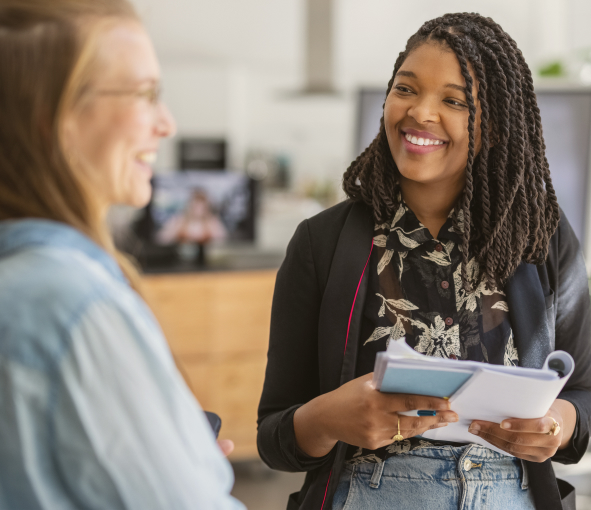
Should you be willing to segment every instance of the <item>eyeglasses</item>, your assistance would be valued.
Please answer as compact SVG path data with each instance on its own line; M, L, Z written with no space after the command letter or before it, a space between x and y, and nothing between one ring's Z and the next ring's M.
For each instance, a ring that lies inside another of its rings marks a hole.
M162 92L161 86L157 85L145 90L99 90L95 92L97 95L106 96L126 96L135 97L146 100L150 104L154 106L160 104Z

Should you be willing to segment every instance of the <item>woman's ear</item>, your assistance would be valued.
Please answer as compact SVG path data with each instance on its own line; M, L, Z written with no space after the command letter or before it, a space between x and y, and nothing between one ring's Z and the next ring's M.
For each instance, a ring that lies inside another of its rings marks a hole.
M80 177L83 174L79 171L82 169L82 158L78 148L79 139L78 134L80 131L80 122L74 111L65 115L61 122L59 140L60 138L60 148L65 159L71 170L77 172Z
M75 142L77 129L77 124L72 113L67 113L63 118L59 127L59 136L62 150L67 159L69 160L75 146Z

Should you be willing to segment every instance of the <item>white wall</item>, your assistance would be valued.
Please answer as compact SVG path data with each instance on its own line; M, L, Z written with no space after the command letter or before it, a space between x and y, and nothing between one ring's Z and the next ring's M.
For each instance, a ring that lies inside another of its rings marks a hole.
M394 62L409 36L425 21L446 12L475 11L493 18L516 40L528 61L534 67L547 58L562 55L577 47L591 47L591 30L587 27L591 16L591 2L584 0L425 0L418 2L391 0L336 0L335 52L337 85L342 92L338 97L299 97L293 93L303 85L304 25L304 0L135 0L155 43L163 68L165 99L177 119L180 135L226 136L230 140L232 166L242 167L247 149L264 149L290 156L297 182L313 178L338 180L352 158L355 120L355 90L362 85L385 86L391 74ZM168 142L163 149L159 162L161 169L174 166L173 142Z

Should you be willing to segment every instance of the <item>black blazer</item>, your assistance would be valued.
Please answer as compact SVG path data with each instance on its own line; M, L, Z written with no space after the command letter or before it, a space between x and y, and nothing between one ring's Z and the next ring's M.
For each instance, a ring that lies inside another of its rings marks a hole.
M278 273L274 295L266 376L258 414L258 447L261 458L272 468L287 471L307 471L306 480L300 492L291 495L287 510L298 509L329 510L345 456L346 445L339 442L327 456L313 459L297 449L293 425L293 415L297 408L321 394L331 391L354 378L362 315L367 289L367 263L373 239L374 224L370 210L364 204L345 201L300 224L289 245L286 257ZM557 453L553 460L564 463L577 463L586 451L589 439L591 412L591 316L586 270L579 244L566 218L562 216L559 227L552 238L547 263L540 266L522 263L506 285L512 327L522 366L541 368L547 355L555 349L565 350L575 358L576 369L559 397L573 403L577 410L578 421L571 447ZM556 479L549 459L542 464L526 462L531 487L538 509L571 508L567 501L574 501L574 493L565 496L569 486Z

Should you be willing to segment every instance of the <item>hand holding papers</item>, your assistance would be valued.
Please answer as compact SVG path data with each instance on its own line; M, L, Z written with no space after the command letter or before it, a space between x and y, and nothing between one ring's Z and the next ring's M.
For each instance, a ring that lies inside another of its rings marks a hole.
M468 428L472 420L483 420L498 423L508 418L532 419L544 416L566 383L574 369L574 362L571 356L563 351L555 351L549 355L542 369L494 365L477 362L454 360L425 356L411 349L402 338L389 344L388 350L377 354L374 372L374 384L378 390L388 393L407 393L449 398L452 410L458 414L459 421L442 428L427 431L422 436L430 439L456 442L479 443L501 453L509 455L483 439L468 432Z

